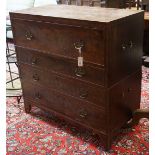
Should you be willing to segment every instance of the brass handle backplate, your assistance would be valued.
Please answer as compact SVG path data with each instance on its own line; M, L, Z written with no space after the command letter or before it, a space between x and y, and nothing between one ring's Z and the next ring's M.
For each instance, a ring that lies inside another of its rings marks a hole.
M86 118L88 114L86 110L82 109L79 113L79 116L82 118Z
M134 42L130 41L129 42L125 44L125 43L122 44L122 48L124 52L127 48L131 48L129 49L133 48L133 43Z
M35 95L35 99L41 99L41 97L40 93L36 93Z
M84 46L84 42L81 40L80 40L74 43L74 45L75 49L79 49L78 50L82 48Z
M86 73L83 67L77 67L75 70L75 72L76 76L81 77L83 77Z
M33 65L37 64L37 58L33 57L31 60L31 64Z
M80 94L80 98L84 99L87 98L88 94L88 92L83 92L81 93Z
M124 52L127 48L126 44L122 44L122 48Z
M132 48L133 46L133 42L131 40L129 43L129 47Z
M35 81L39 81L39 76L36 74L33 75L33 80Z
M32 40L33 36L31 32L29 31L27 31L25 35L26 39L28 40Z

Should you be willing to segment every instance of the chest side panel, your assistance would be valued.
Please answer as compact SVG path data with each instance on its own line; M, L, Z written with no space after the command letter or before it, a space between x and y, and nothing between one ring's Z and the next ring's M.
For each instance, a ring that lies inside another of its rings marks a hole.
M119 21L116 21L110 25L109 29L109 35L107 47L108 47L107 55L108 76L107 74L108 83L108 87L110 87L117 82L118 82L124 78L131 74L141 67L141 63L143 38L143 13L138 13L140 14L133 15L123 19Z

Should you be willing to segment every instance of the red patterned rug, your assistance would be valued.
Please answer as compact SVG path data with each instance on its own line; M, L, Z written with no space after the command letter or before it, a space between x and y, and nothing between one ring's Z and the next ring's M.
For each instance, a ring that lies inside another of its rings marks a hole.
M96 136L90 131L83 129L79 129L72 124L70 124L62 119L57 117L53 114L43 111L37 108L33 108L31 114L26 114L23 109L23 103L18 105L15 98L7 98L7 139L6 143L7 147L7 155L86 155L123 155L145 155L149 154L149 125L148 120L142 119L139 124L131 129L126 130L122 130L115 141L113 142L111 150L105 153L103 144L101 144ZM149 104L148 83L149 73L149 69L145 67L142 67L143 73L142 83L141 104L141 108L148 108Z

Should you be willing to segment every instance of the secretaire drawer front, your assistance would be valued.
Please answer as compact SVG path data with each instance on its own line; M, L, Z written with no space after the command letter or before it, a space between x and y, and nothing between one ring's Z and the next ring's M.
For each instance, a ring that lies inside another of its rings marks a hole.
M49 71L43 71L38 69L34 67L33 68L29 65L24 64L20 63L19 65L20 67L22 80L26 83L29 81L30 81L35 84L39 84L43 86L51 88L57 91L59 91L67 95L76 97L77 98L81 100L83 100L91 102L93 104L98 105L104 108L105 108L105 97L104 88L100 86L95 86L97 85L90 84L83 82L80 81L76 79L68 78L63 77Z
M55 111L65 115L69 117L74 120L78 121L94 128L100 130L104 131L106 128L106 120L105 111L99 110L101 109L96 109L96 107L90 105L85 102L80 101L71 97L66 96L54 91L51 89L44 88L36 85L35 86L31 84L25 84L24 86L23 84L24 92L24 98L26 98L32 100L36 106L44 106Z
M49 70L58 74L65 76L76 78L80 80L86 81L101 85L104 85L104 69L102 68L98 68L93 66L87 65L85 62L81 72L77 69L79 69L79 67L77 67L77 62L74 61L69 59L63 59L46 55L42 54L38 54L36 51L19 48L16 48L17 50L18 61L21 62L29 64L35 67L39 67L41 69L45 70Z
M82 43L82 49L81 49L84 60L90 62L104 65L104 51L105 41L102 36L103 36L103 32L99 30L95 30L86 28L75 27L67 25L62 25L51 23L40 22L34 21L28 21L16 19L13 20L13 21L15 41L16 45L33 49L41 50L42 51L49 54L54 54L63 56L78 59L76 58L80 55L78 51L75 47L78 42Z

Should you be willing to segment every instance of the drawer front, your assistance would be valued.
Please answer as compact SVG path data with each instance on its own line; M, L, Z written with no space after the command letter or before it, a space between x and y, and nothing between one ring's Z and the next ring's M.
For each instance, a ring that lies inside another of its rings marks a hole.
M29 50L21 48L16 48L18 59L19 64L21 62L25 63L30 64L35 67L39 67L40 69L49 70L57 73L63 75L70 77L73 77L81 80L90 82L101 85L104 85L104 69L100 68L97 68L93 66L88 65L85 63L84 62L84 67L82 67L82 73L77 70L78 69L80 69L77 66L77 62L67 59L62 59L45 55L46 54L38 54L38 52L37 51Z
M21 72L22 80L26 82L31 81L35 84L40 84L44 86L48 87L60 92L64 93L64 94L73 96L79 99L91 102L104 108L105 106L105 99L104 88L102 87L91 84L90 84L76 80L75 79L62 77L56 74L49 71L42 71L30 65L26 65L21 63L22 64L19 64Z
M84 58L84 60L93 63L101 64L104 65L104 51L105 41L102 37L103 32L102 31L85 28L75 27L71 26L48 23L29 21L27 21L16 19L13 22L14 29L15 43L18 46L20 46L43 51L46 53L59 55L76 59L79 55L79 53L77 49L75 49L75 44L79 42L83 44L82 50L82 54Z
M91 127L99 130L104 131L106 128L106 120L105 111L102 111L91 105L71 97L68 97L52 90L53 89L49 89L35 85L35 86L31 84L23 83L24 93L24 98L31 100L37 107L42 106L53 110L69 117L74 120L78 121Z

